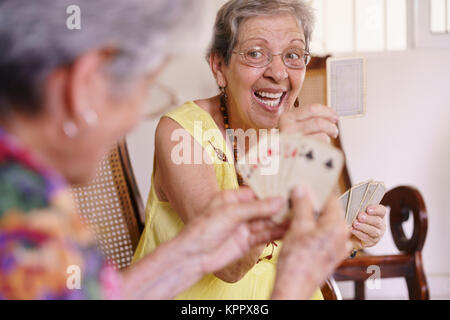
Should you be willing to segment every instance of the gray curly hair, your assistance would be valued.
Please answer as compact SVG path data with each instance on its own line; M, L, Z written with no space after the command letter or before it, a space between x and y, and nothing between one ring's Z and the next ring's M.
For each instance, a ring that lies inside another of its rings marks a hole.
M231 55L236 45L240 26L249 18L257 16L270 16L283 13L291 13L297 20L299 25L303 27L306 41L306 49L309 50L309 45L313 29L314 21L314 16L312 7L305 2L300 0L230 0L218 11L215 23L213 37L211 44L207 52L206 58L209 59L212 54L219 54L223 57L226 64L230 61Z
M121 84L121 88L133 81L138 75L152 71L164 58L167 39L191 5L191 0L131 0L121 1L99 0L0 0L0 118L14 111L29 114L39 113L42 109L41 102L42 85L46 76L55 68L71 65L78 57L90 50L95 50L104 48L113 49L116 53L105 68L114 84ZM70 30L65 26L68 18L67 8L72 5L77 5L81 12L81 30Z

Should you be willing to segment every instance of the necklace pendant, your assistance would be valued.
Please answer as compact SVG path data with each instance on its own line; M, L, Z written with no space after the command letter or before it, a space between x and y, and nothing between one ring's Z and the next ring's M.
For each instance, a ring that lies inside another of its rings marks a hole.
M221 150L215 147L210 140L208 141L210 145L211 145L215 152L219 160L221 160L223 162L228 162L228 160L224 152Z

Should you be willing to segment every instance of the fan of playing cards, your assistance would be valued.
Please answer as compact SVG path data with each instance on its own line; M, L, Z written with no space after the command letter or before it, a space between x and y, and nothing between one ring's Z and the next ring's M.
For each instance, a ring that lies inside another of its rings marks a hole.
M292 134L283 133L262 137L257 145L250 149L245 158L238 161L237 168L245 182L255 193L261 199L280 196L288 200L291 189L295 186L300 184L308 187L312 194L315 212L320 212L337 182L344 164L344 155L339 149L313 138L305 137L298 133ZM287 217L289 210L286 205L285 211L273 220L280 223Z
M368 207L374 205L378 205L383 198L387 190L384 183L371 180L366 182L359 184L353 187L341 196L339 199L345 211L345 218L348 225L352 225L355 220L360 212L365 212Z

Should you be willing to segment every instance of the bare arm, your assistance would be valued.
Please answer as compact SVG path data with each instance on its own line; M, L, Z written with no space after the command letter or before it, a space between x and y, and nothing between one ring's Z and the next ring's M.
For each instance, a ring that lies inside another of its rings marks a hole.
M200 164L194 164L194 150L203 150L203 148L176 122L168 118L163 118L158 126L156 133L156 141L155 145L156 153L155 180L155 187L160 200L169 202L185 224L189 224L191 220L200 215L211 200L220 191L217 183L213 164L209 164L204 161ZM216 272L215 275L222 280L231 283L238 281L255 265L265 246L260 246L253 249L242 258L234 263ZM190 139L186 145L191 148L191 164L183 164L177 165L172 159L172 152L182 141L171 141L172 133L176 130L183 130Z

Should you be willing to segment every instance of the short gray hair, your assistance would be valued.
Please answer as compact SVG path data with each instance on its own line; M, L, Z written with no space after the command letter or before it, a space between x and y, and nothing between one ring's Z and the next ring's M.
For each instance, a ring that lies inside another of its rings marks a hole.
M314 21L313 9L306 2L299 0L229 0L219 11L216 18L212 42L208 50L206 58L208 59L213 54L220 54L224 59L226 64L230 62L231 55L236 45L240 26L248 19L257 16L271 16L283 13L291 13L297 20L299 25L303 27L306 41L306 49L309 50L309 45L313 29Z
M0 118L14 111L33 114L41 111L41 98L43 80L53 69L64 66L69 66L81 55L91 50L110 48L117 52L108 64L107 70L117 82L126 83L143 73L149 72L159 64L164 57L165 43L169 34L189 5L190 0L123 0L117 1L101 0L0 0ZM66 9L72 5L77 5L81 11L81 30L69 30L65 23L70 16Z

